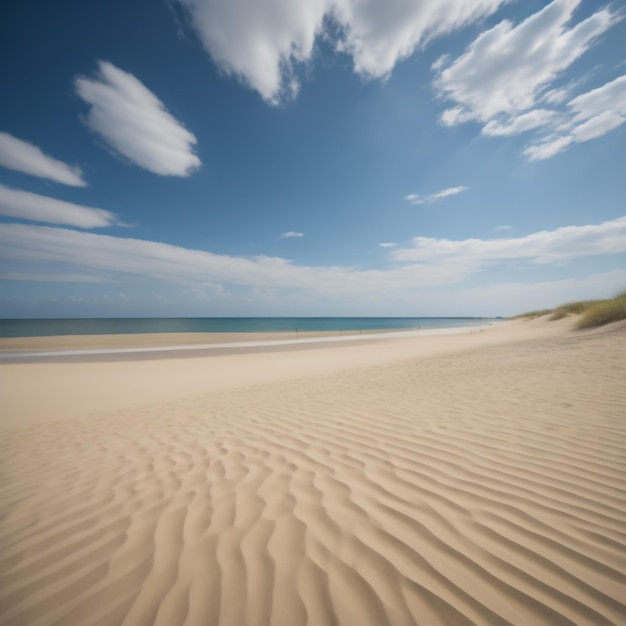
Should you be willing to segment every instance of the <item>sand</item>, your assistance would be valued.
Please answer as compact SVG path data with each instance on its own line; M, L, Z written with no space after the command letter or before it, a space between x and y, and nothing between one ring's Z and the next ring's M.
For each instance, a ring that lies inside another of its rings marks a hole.
M34 351L109 349L144 348L178 346L189 346L207 344L222 344L234 342L283 341L328 337L354 337L358 335L375 333L377 331L297 331L289 332L243 332L233 333L217 332L195 333L155 333L87 335L31 337L0 337L0 353L15 351L21 352Z
M379 339L370 341L167 358L0 363L2 401L0 503L0 624L248 625L454 625L458 624L589 625L626 624L626 325L618 323L595 331L572 331L572 319L550 322L543 319L460 335Z

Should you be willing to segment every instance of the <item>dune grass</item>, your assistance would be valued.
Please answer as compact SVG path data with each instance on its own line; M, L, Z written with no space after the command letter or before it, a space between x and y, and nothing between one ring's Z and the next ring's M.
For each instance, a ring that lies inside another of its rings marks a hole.
M534 319L538 317L541 317L548 314L553 313L554 309L542 309L544 310L539 310L527 312L513 316L509 319L516 319L527 318Z
M626 290L623 290L612 299L603 301L599 301L586 309L575 326L580 329L604 325L609 323L626 319Z
M528 312L514 317L513 319L520 318L528 318L532 319L550 314L549 320L558 320L571 315L580 315L575 327L580 329L598 326L626 319L626 289L619 292L614 298L603 300L586 300L567 303L554 308Z
M554 309L550 318L552 320L557 320L572 314L578 315L588 310L601 301L588 301L582 301L572 302L561 305L555 309Z

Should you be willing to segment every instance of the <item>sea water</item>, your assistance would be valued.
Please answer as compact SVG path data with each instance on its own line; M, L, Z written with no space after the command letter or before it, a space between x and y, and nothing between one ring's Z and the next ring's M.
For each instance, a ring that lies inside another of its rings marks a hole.
M486 324L490 318L463 317L240 317L226 318L130 318L46 319L0 319L0 337L18 337L41 336L162 333L201 333L205 332L220 333L264 332L331 331L340 331L351 332L381 330L437 329L480 326Z

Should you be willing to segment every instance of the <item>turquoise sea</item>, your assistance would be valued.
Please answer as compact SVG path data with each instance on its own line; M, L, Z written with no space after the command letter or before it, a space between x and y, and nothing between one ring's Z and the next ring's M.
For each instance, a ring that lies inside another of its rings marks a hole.
M489 318L461 317L410 318L406 317L250 317L240 318L230 317L228 318L130 318L82 319L0 319L0 337L54 336L63 335L118 334L185 332L193 333L202 332L265 332L386 330L447 328L485 325Z

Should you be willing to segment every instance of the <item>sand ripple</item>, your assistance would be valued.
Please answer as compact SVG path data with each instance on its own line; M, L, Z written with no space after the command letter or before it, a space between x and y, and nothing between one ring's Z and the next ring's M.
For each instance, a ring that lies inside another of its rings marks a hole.
M4 624L257 625L338 624L368 626L427 624L609 625L626 623L626 332L520 344L231 391L144 409L2 431L0 622Z

